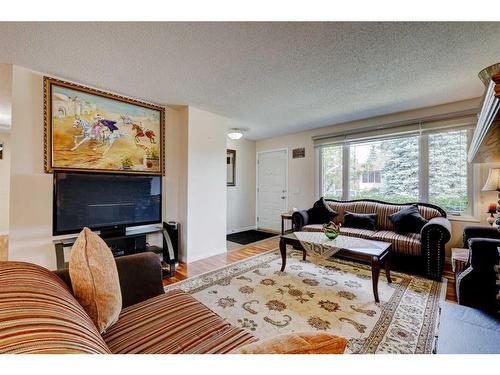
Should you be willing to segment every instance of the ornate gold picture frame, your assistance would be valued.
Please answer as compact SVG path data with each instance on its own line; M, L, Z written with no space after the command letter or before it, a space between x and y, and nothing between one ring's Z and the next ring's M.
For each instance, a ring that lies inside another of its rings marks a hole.
M160 106L144 102L84 86L44 76L44 96L45 172L50 173L57 171L77 171L160 175L164 175L164 144L165 108Z

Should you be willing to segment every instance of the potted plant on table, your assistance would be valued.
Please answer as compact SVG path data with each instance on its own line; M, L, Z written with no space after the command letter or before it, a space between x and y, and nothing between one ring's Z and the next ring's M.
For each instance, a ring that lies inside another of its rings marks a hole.
M340 229L341 225L337 224L332 221L328 223L323 225L322 229L324 233L328 238L332 240L336 238L340 233Z

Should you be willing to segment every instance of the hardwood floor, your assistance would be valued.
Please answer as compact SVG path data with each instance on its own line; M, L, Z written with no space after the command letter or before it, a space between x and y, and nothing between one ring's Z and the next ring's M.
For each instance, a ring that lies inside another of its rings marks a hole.
M0 261L4 261L8 259L8 237L6 236L0 236Z
M279 248L279 237L273 237L273 238L253 244L222 254L211 257L188 264L184 263L180 263L175 276L168 279L164 279L164 285L169 285L200 274L211 271L265 252ZM448 280L446 299L451 302L456 302L455 285L454 276L450 265L446 264L443 276Z
M225 253L187 264L185 263L180 263L178 268L177 268L175 277L167 279L164 279L164 284L167 285L213 270L217 269L236 262L278 248L279 244L279 237L273 237L273 238L259 242Z
M445 266L444 270L443 275L447 280L448 281L447 286L446 300L450 302L457 303L457 297L455 289L455 281L454 274L451 267L451 264L446 263Z

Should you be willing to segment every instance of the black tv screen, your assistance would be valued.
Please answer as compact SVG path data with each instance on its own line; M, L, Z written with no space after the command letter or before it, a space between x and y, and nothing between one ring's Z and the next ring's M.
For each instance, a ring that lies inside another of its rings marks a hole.
M112 227L124 227L151 224L161 222L161 207L162 189L160 176L124 175L73 173L54 173L53 234L58 235L79 232L84 226L94 230Z

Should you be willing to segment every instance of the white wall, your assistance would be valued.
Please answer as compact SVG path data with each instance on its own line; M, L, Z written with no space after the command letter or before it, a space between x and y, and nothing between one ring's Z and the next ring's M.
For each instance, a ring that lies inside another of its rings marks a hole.
M244 139L236 140L227 139L227 148L236 150L236 182L235 186L227 186L227 221L226 230L228 234L238 232L245 230L254 229L256 224L255 220L256 180L256 142L252 140L248 140Z
M310 208L316 197L315 166L314 148L312 136L345 130L357 129L430 116L464 110L475 109L479 108L479 99L473 99L453 103L372 118L288 135L264 140L256 141L256 152L274 149L289 148L289 196L288 200L289 208L296 207L300 209ZM476 224L485 224L486 208L489 202L494 202L495 193L485 193L479 192L487 176L488 165L478 165L474 167L476 177L475 182L475 194L474 198L476 208L475 217L466 221L460 221L452 219L452 238L447 247L449 254L451 247L461 247L461 236L464 225ZM292 159L292 148L304 147L306 155L301 159Z
M44 153L43 130L43 83L41 75L17 66L13 66L12 97L11 158L11 175L9 249L9 260L22 260L36 263L51 268L55 268L55 259L54 248L52 244L52 174L44 174L43 157Z
M10 186L11 190L10 201L9 259L26 261L36 263L51 269L56 267L52 233L52 174L43 173L43 75L14 65L13 70L12 101L12 126L9 147L11 154ZM181 247L186 245L187 183L187 108L166 108L166 176L163 180L163 220L174 220L181 222ZM150 242L155 243L159 240L154 238Z
M189 106L188 121L188 168L187 203L187 234L186 261L190 262L221 253L226 252L226 140L227 118Z
M12 65L8 64L0 64L0 144L3 144L3 157L0 161L0 236L8 234L9 226L9 204L10 182L10 151L11 147L10 142L11 108L12 86Z
M0 161L0 236L8 234L9 228L9 204L10 182L10 132L5 131L0 133L0 144L3 144L3 157Z
M187 158L188 112L187 107L179 108L166 107L166 129L165 133L166 165L166 175L163 179L163 221L176 221L180 223L180 252L179 256L182 261L186 259L185 251L187 244L187 177L188 173Z
M228 119L193 107L166 107L166 176L163 180L163 219L181 222L181 260L190 262L226 251L226 167L225 162ZM17 66L12 67L12 124L10 144L11 156L10 189L10 202L9 259L28 261L53 269L56 265L52 233L52 174L44 174L43 157L43 74ZM158 239L154 237L151 242L156 243Z

